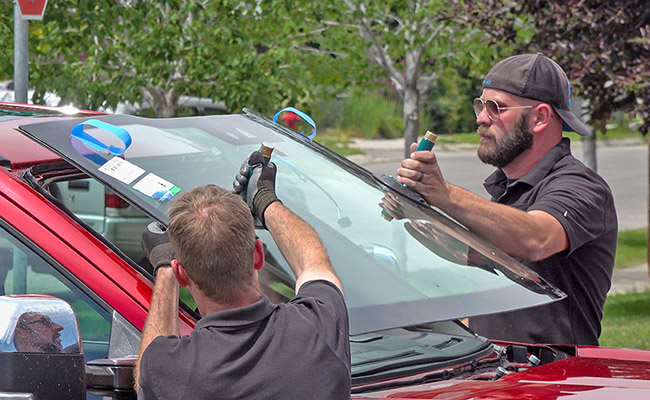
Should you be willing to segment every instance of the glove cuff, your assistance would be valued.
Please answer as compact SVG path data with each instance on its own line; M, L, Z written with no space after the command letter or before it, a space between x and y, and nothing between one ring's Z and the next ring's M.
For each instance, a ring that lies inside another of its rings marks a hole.
M171 265L171 260L173 257L173 251L172 247L170 243L164 243L154 247L149 255L149 260L153 267L154 277L157 269L163 267Z
M153 266L153 274L154 278L155 278L159 269L164 268L171 268L171 264L169 263L167 263L159 262L157 265Z
M272 203L277 202L283 203L282 201L276 197L274 192L272 198L267 199L267 201L263 202L255 203L255 210L254 215L260 220L261 224L264 229L268 229L265 222L264 215L266 210ZM255 198L260 197L261 193Z

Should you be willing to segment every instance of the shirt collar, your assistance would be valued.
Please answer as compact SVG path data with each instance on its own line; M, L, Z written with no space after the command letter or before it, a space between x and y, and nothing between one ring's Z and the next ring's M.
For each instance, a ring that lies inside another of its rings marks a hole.
M535 186L545 177L546 177L551 169L557 162L568 154L571 154L570 145L570 139L565 137L538 162L535 164L527 174L507 185L507 178L504 172L499 168L484 180L484 186L488 193L495 198L498 198L505 192L506 186L511 186L520 183L525 183L531 186Z
M259 321L269 316L278 306L271 303L265 294L256 302L247 306L238 308L219 311L208 315L200 319L195 327L199 329L211 326L216 327L233 327L251 324Z

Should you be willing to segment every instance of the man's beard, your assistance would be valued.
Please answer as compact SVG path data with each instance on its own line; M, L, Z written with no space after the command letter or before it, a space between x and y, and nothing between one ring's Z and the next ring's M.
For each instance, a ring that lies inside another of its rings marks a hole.
M515 122L514 128L512 133L496 140L493 135L489 134L486 126L481 125L478 129L478 133L494 141L495 148L492 150L487 149L487 143L484 145L480 145L477 154L481 161L499 168L503 168L509 164L522 153L532 147L533 139L533 134L528 131L527 120L531 110L525 110L520 115Z

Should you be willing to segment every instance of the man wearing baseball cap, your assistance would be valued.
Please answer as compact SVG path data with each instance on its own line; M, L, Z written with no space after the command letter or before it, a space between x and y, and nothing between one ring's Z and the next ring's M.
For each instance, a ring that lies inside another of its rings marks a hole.
M590 130L570 110L570 85L564 70L549 58L538 53L511 56L495 64L484 77L482 95L473 102L481 139L477 154L480 160L498 168L483 183L492 199L488 201L445 180L433 152L427 151L415 152L415 144L411 145L412 155L403 161L398 171L398 180L420 193L430 204L439 208L476 233L525 263L545 279L568 295L564 300L524 310L470 318L470 327L479 334L494 339L539 343L598 345L603 308L610 285L617 240L617 218L611 189L601 177L571 155L569 138L562 138L562 130L588 135Z

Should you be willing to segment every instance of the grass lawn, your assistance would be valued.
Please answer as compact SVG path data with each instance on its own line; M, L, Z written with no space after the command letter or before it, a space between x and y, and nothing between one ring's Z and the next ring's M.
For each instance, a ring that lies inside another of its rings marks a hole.
M605 306L600 342L600 346L613 347L622 347L644 349L650 350L650 291L634 292L608 296ZM623 268L647 263L647 228L638 229L619 232L615 264L615 268Z
M346 157L355 154L361 154L362 152L358 149L349 146L352 140L348 138L343 135L336 133L331 133L328 135L317 136L315 140L322 145L333 151L341 156Z
M608 347L621 347L642 349L646 349L650 350L650 291L613 295L608 297L605 305L604 316L602 323L602 332L600 338L600 345Z
M650 291L634 292L608 296L605 306L600 342L600 346L613 347L622 347L644 349L650 350ZM619 231L615 268L623 268L647 263L647 228Z
M643 264L647 262L647 236L648 238L647 228L642 228L633 230L619 231L618 238L617 251L615 261L615 268L621 268Z

